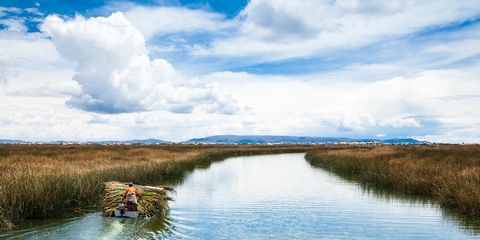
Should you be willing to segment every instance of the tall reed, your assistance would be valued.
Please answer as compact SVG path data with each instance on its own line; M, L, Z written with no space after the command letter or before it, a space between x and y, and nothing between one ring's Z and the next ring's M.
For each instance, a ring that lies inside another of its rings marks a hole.
M61 215L70 209L91 206L100 206L100 202L104 193L104 182L111 181L128 182L132 181L138 184L144 184L166 180L180 179L188 172L199 166L206 166L211 163L231 156L244 155L296 152L304 152L312 146L295 146L291 145L279 146L191 146L167 145L155 146L133 145L129 146L117 145L113 146L75 145L71 146L51 145L34 145L28 146L0 145L0 211L0 228L10 228L16 222L28 219L47 218Z
M480 146L447 146L387 146L363 148L353 148L313 150L307 152L306 158L312 165L324 168L347 178L359 181L367 186L380 187L392 189L405 193L428 196L434 201L444 207L452 208L469 215L480 216Z

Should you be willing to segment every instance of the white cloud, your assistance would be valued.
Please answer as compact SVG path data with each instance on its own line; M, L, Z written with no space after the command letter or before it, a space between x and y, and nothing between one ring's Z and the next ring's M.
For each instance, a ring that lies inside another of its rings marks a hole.
M74 110L57 112L51 109L39 108L29 113L24 113L18 112L6 114L0 113L0 135L7 138L37 141L68 140L92 140L121 139L126 137L125 129L122 125L99 124L85 124L88 119L86 115Z
M391 71L398 70L398 68L400 67L389 64L370 64L352 63L354 64L350 64L345 68L350 69L357 70L376 71Z
M480 55L480 49L476 46L480 46L480 26L471 29L473 33L466 33L465 39L459 39L454 41L442 43L437 44L429 47L425 50L425 54L433 55L436 56L435 64L440 65L446 64L474 57Z
M6 95L13 96L65 96L65 94L73 94L78 91L79 85L75 82L70 80L74 67L71 63L60 57L50 40L44 38L44 35L37 33L14 33L5 31L0 31L0 84L5 85L3 89Z
M235 95L241 105L249 105L253 110L233 115L224 115L199 113L186 115L162 111L154 111L110 115L87 113L73 109L60 109L52 113L44 102L34 99L23 98L2 100L0 119L1 123L0 132L4 136L29 136L35 139L81 139L92 140L146 138L154 137L166 140L180 141L195 137L207 136L217 134L260 134L318 136L328 136L367 137L371 138L381 132L389 137L408 136L422 140L463 141L478 139L478 126L480 122L480 114L477 110L480 98L474 97L474 93L478 87L476 67L462 72L455 71L427 71L418 76L409 78L397 78L369 83L348 83L338 82L328 85L321 81L307 81L297 76L291 77L267 76L228 72L199 77L196 82L220 82L225 89ZM25 113L11 112L19 106L21 101L30 101L31 109L24 109ZM397 92L414 92L409 97L414 99L410 101ZM423 136L418 133L425 129L438 135ZM439 124L439 130L429 128L428 122ZM414 135L405 128L414 128ZM57 101L56 109L64 103ZM466 87L458 86L460 80ZM447 93L464 96L453 97ZM393 132L398 127L400 132ZM461 138L454 133L461 133ZM417 94L426 91L425 95ZM39 114L45 111L49 114Z
M0 19L0 24L5 26L7 27L7 31L14 32L25 32L28 30L24 23L25 23L25 19L21 18L11 18L9 19Z
M405 117L397 116L393 116L395 117L391 117L383 119L380 122L379 120L379 125L382 126L391 126L395 128L408 127L421 127L421 125L416 119L409 117L403 118Z
M473 20L478 16L480 6L473 1L412 1L350 0L322 1L252 0L236 19L229 20L224 15L206 11L181 8L145 7L134 6L123 14L117 13L109 17L62 19L57 16L47 16L40 33L25 32L25 21L33 22L32 18L24 20L12 18L2 20L6 27L0 31L0 85L0 135L11 138L104 140L109 139L155 138L178 141L217 134L253 134L358 137L414 137L418 139L444 142L479 141L480 124L479 69L479 27L476 22L460 26L464 21ZM289 70L304 62L317 72L298 75L267 75L276 71L292 74ZM40 16L38 9L9 9L0 7L0 18L25 11ZM172 57L176 70L171 63L151 56ZM245 69L244 72L230 72L223 69ZM193 78L183 76L186 72L201 76ZM296 58L287 62L275 61L288 58ZM211 68L221 72L207 73ZM249 69L260 74L247 73ZM267 65L254 65L260 61Z
M248 116L244 118L242 122L242 124L247 125L253 125L259 122L258 118L255 116Z
M315 14L318 7L314 2L310 1L297 2L285 1L250 1L248 5L242 12L241 17L245 18L244 24L241 30L255 39L262 41L286 43L290 43L293 41L315 38L322 29L322 25L311 20L301 13L301 10L305 10L310 9L309 13Z
M143 36L129 21L125 19L122 13L118 12L107 18L101 17L87 19L77 15L75 19L64 20L56 16L48 16L40 29L51 36L57 50L63 57L77 62L76 75L72 77L82 88L83 93L73 97L66 103L70 106L87 111L109 113L134 112L161 109L179 113L190 113L196 111L202 111L210 113L233 114L240 110L230 95L220 90L217 84L206 84L185 81L177 73L171 64L162 59L149 60Z
M77 82L73 81L63 81L58 83L51 82L47 82L44 87L36 88L23 89L18 91L9 92L5 95L10 96L18 96L41 97L51 97L74 96L81 95L82 91L81 86Z
M8 8L0 6L0 17L3 17L7 15L7 13L10 13L19 14L23 11L19 8L13 7L8 7Z
M225 16L221 14L199 10L194 10L185 8L169 7L150 8L150 7L137 6L125 13L125 18L127 19L143 34L147 41L155 35L162 35L176 33L203 33L207 32L217 34L224 30L234 26L233 22L225 20Z
M40 16L44 16L45 14L41 12L39 12L38 8L26 8L25 11L26 11L33 14Z
M0 63L1 61L0 68L6 69L12 72L21 73L21 72L38 70L42 72L51 71L60 68L64 69L66 68L71 69L72 64L59 56L53 44L49 39L45 39L45 35L38 33L31 33L9 32L0 30Z
M208 46L199 46L192 50L194 54L203 55L256 56L262 59L274 60L298 57L314 56L327 50L354 49L387 39L393 39L417 32L427 28L433 28L446 26L477 18L480 11L480 5L473 1L452 1L448 0L432 1L405 1L401 0L385 2L377 0L373 1L358 0L332 1L321 1L313 0L299 1L277 0L252 0L240 14L238 18L242 23L238 33L226 38L218 39Z
M28 63L25 59L17 57L16 58L11 56L11 55L3 53L0 52L0 84L6 85L8 83L8 79L13 77L17 75L20 70L20 69L25 68L28 64Z
M260 120L252 131L277 134L284 132L305 135L340 135L354 137L350 134L358 133L370 137L375 136L379 131L391 137L410 136L412 129L418 137L419 132L436 132L440 129L453 127L458 130L474 125L480 125L480 114L476 108L480 103L477 90L480 86L478 64L471 67L460 70L446 70L424 71L412 76L398 77L376 81L362 82L352 80L350 69L343 70L335 74L330 73L306 76L287 76L255 75L242 72L218 72L200 77L203 82L219 82L229 92L235 95L240 105L250 106L256 118ZM475 135L475 131L468 134Z
M480 98L480 95L450 95L452 96L439 97L431 99L434 100L451 101L463 100L468 99Z
M395 0L387 2L380 0L337 0L335 3L339 8L351 13L358 14L374 15L379 15L394 14L399 11L404 7L405 7L406 1L400 0Z
M351 114L344 116L343 115L337 124L336 129L338 131L363 131L367 128L364 127L371 126L375 126L376 124L375 119L372 118L372 117L365 113L361 114Z
M94 114L90 120L89 119L88 123L93 124L106 124L110 122L110 118L109 115Z

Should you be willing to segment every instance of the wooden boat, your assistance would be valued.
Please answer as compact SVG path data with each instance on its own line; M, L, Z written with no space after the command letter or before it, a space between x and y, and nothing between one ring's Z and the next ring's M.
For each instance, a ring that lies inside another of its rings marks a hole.
M123 203L119 205L119 208L114 210L112 215L114 216L112 217L127 218L137 218L138 216L138 212L136 211L130 211L125 207Z
M127 211L123 213L122 214L120 210L115 210L113 215L115 215L112 217L123 218L137 218L138 216L138 212L134 211Z

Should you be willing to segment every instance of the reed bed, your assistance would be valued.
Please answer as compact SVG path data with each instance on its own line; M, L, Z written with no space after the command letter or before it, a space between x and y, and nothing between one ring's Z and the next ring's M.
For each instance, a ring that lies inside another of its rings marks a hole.
M112 181L125 182L133 182L146 185L162 181L182 179L188 172L199 166L207 166L211 163L233 156L283 153L296 152L304 152L313 146L297 146L293 145L277 146L250 146L246 145L236 146L146 145L115 145L107 146L85 145L0 145L0 211L0 228L7 229L12 227L16 222L28 219L48 218L62 215L73 209L80 209L94 206L100 209L102 198L106 192L104 182Z
M360 147L319 149L308 151L306 157L311 164L333 172L348 179L358 181L368 187L378 187L391 189L408 194L422 195L426 196L443 207L456 210L467 215L480 216L480 146L458 146L447 145L443 146L396 146Z

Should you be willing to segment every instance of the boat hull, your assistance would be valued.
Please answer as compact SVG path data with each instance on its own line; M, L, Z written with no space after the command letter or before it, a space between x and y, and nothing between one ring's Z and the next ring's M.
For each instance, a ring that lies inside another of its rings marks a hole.
M115 211L114 209L114 212L113 217L124 218L137 218L138 216L138 212L132 211L124 211L122 214L121 210L116 209Z

